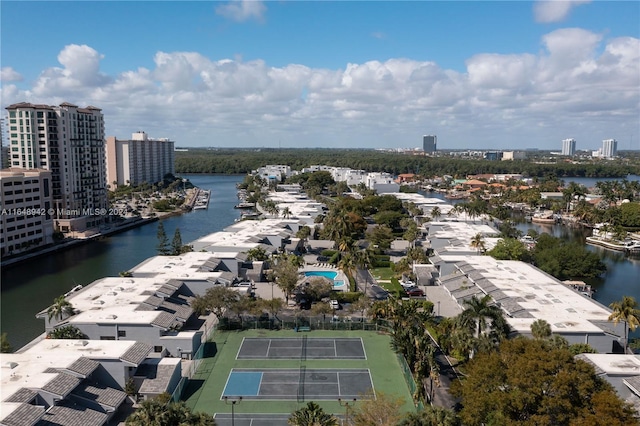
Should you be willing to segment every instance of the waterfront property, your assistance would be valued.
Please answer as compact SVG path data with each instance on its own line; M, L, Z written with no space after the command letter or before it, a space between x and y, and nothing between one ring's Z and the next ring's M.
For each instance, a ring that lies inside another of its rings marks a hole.
M83 212L107 209L106 173L104 139L104 119L101 109L94 106L82 108L67 102L54 106L27 103L23 102L7 106L10 129L9 140L11 148L11 167L30 169L43 169L51 171L53 207L57 213L54 218L61 231L83 231L87 228L98 226L103 220L102 215L92 215ZM32 153L32 146L37 146L39 151Z
M117 185L126 185L137 186L145 182L150 184L162 181L166 174L175 174L174 157L174 142L166 138L155 139L150 137L143 131L133 133L130 140L121 140L112 136L106 138L106 163L107 183L113 191Z
M0 255L7 256L53 243L53 215L51 209L52 205L52 181L51 172L47 170L10 168L5 170L0 170L0 205L2 210L0 216Z

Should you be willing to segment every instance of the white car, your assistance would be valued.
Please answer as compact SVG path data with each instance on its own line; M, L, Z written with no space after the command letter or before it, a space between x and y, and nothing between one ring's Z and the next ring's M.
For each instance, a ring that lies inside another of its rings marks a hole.
M330 300L329 305L330 303L331 308L335 310L339 310L340 309L340 305L338 301L336 300Z
M411 288L416 286L414 282L410 281L405 281L400 283L402 287L406 289Z

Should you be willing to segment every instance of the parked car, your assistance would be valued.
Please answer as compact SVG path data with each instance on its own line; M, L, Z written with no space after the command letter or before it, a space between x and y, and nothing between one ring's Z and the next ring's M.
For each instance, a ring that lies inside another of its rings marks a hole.
M332 300L330 300L329 303L332 309L337 310L341 309L340 308L340 305L338 301L334 299Z
M415 287L415 283L412 281L402 281L404 282L400 282L401 286L406 289L409 289Z
M406 291L407 294L412 297L424 297L424 292L422 289L415 287L417 288L413 288Z

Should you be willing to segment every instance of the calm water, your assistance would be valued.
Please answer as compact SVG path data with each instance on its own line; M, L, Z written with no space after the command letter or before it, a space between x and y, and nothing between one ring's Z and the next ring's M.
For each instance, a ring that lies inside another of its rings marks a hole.
M156 254L155 248L157 244L157 221L102 240L3 269L1 275L1 331L6 332L13 348L19 348L43 332L44 322L35 318L36 313L48 307L56 297L68 291L77 284L86 285L104 276L117 276L119 272L129 269L146 259ZM183 242L187 243L205 235L221 230L232 223L239 215L239 211L233 208L237 201L235 183L242 181L243 176L186 175L193 184L204 189L212 189L211 198L208 210L198 210L178 216L163 219L165 229L170 241L176 228L180 229Z
M86 285L104 276L116 276L121 271L127 270L155 254L157 223L153 223L111 237L63 252L54 254L2 270L0 326L2 332L6 332L13 347L18 349L44 331L44 322L35 318L36 313L48 307L54 298L68 291L77 284ZM170 240L176 228L180 228L182 238L185 243L219 230L231 224L240 214L233 206L237 203L235 183L242 181L242 176L187 175L194 185L212 190L211 201L208 210L200 210L162 220ZM595 299L606 305L629 294L640 301L640 260L630 259L619 253L588 246L603 258L609 270L602 278L590 281L596 290ZM573 240L584 241L585 233L557 225L538 230ZM596 179L572 179L584 185L594 186ZM526 232L529 227L542 227L536 224L523 224L521 229ZM632 176L628 179L640 180L640 176Z

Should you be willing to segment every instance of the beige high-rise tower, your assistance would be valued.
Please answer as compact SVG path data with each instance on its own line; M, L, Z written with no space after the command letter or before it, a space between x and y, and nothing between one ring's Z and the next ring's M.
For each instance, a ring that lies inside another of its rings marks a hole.
M7 106L8 114L7 123L9 138L11 168L42 169L51 171L53 207L55 212L56 225L63 230L72 230L81 231L89 227L97 226L105 218L95 213L107 208L106 175L104 133L104 119L100 108L89 106L84 109L70 103L63 103L58 106L24 103Z

